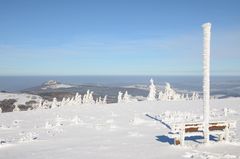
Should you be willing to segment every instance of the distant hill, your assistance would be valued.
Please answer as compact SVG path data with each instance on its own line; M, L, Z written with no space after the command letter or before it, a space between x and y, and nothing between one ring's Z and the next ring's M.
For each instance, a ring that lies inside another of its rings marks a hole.
M117 96L119 91L123 92L128 91L129 94L136 97L136 98L140 100L147 96L148 92L148 90L146 89L142 89L140 86L139 88L135 87L120 87L112 86L92 85L76 85L60 83L60 82L53 80L45 81L42 85L22 90L21 92L24 93L28 93L38 95L44 98L44 99L51 100L56 96L57 100L62 100L63 97L73 97L76 93L77 92L82 95L86 93L88 89L89 90L95 92L93 93L94 99L100 96L103 97L107 94L107 102L109 103L113 103L117 102Z

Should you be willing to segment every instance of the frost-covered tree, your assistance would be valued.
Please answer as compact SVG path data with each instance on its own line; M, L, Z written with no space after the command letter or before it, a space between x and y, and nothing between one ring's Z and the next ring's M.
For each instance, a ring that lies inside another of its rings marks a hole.
M155 87L153 79L150 79L149 93L147 99L147 100L152 101L156 100L156 97L155 99L156 95L156 87Z
M71 99L70 98L69 96L65 101L64 105L67 106L68 106Z
M66 105L66 100L64 96L63 98L60 105L61 107Z
M90 89L89 91L88 89L86 94L84 94L82 103L87 104L85 103L90 103L90 98L93 98L91 96Z
M68 103L69 106L71 106L75 104L74 97L72 97Z
M79 95L78 91L75 95L75 99L77 99Z
M2 110L0 106L0 113L2 113Z
M69 96L66 100L67 103L71 100Z
M51 104L48 100L44 100L42 106L42 108L47 109L49 109L51 105Z
M122 101L122 96L123 94L120 90L118 93L118 103L121 103Z
M15 108L13 110L14 112L19 111L21 110L19 109L18 105L15 105Z
M159 92L159 96L158 99L162 101L166 101L177 100L181 100L182 96L182 95L177 93L174 89L172 89L170 84L168 83L167 82L163 91Z
M57 106L57 100L54 96L52 103L51 108L56 108Z
M97 98L96 99L95 104L97 105L101 104L102 100L101 102L101 97Z
M40 99L39 102L38 108L42 108L42 99Z
M79 95L78 91L75 96L75 102L74 100L75 105L79 105L82 104L82 100L81 95Z
M85 94L84 93L82 102L84 105L87 101L87 95Z
M89 103L90 94L90 90L87 90L86 99L86 103Z
M130 102L130 99L128 98L130 98L127 91L126 91L123 97L123 101L126 103Z
M191 98L189 99L194 100L200 99L199 98L199 97L198 93L194 92L193 91Z
M89 96L88 100L90 104L94 104L95 102L93 96L93 91L91 91L89 95Z
M164 96L162 91L159 92L158 100L163 100Z
M93 91L90 92L90 90L87 90L87 93L83 95L83 99L82 99L81 103L86 104L86 103L91 104L95 104L96 102L94 100L93 95ZM79 99L80 101L80 98Z
M181 94L180 98L181 100L185 100L184 94Z
M107 95L105 95L103 99L102 104L107 104Z

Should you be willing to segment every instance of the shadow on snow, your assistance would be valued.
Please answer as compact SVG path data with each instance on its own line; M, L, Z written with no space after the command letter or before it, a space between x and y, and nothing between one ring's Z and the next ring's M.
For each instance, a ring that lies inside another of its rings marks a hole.
M174 139L172 138L167 137L169 136L163 135L159 135L161 136L156 136L156 140L163 143L167 143L171 145L174 144ZM185 137L185 140L188 141L188 140L193 141L197 143L203 143L203 138L204 140L203 136L191 136L189 137ZM170 130L171 130L171 129L170 125L169 125L160 119L159 119L156 117L154 117L148 114L146 114L146 116L156 121L158 121L162 124L167 128ZM215 141L216 143L217 139L215 136L211 135L210 136L210 141Z

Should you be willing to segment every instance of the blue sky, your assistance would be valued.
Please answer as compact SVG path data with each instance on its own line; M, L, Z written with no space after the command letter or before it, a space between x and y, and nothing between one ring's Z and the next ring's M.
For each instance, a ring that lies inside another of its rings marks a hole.
M202 75L202 23L208 22L212 22L211 69L213 75L240 75L240 0L201 0L197 1L193 0L166 0L164 1L158 0L59 0L0 0L0 75Z

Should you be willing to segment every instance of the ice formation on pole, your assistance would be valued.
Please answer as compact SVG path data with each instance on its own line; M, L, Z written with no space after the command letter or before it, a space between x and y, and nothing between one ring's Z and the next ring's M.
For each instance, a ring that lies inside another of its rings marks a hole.
M208 130L209 124L209 107L210 89L210 47L211 29L211 23L206 23L202 25L203 31L203 94L204 116L204 137L205 143L208 143L209 141L209 128Z
M156 100L155 95L156 97L156 87L155 87L153 79L151 77L150 81L149 92L147 99L147 100L152 101Z

